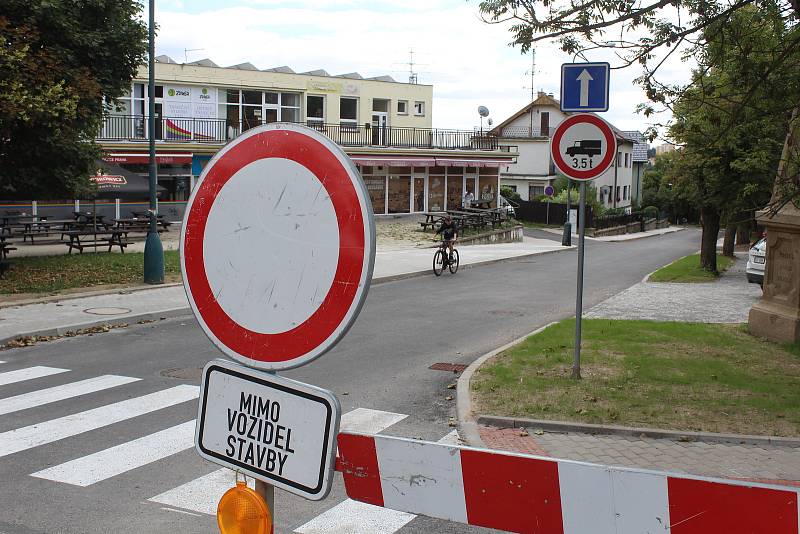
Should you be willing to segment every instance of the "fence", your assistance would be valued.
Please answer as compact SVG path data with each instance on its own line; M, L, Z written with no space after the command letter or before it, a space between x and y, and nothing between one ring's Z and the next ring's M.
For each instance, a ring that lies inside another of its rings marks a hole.
M635 213L600 217L595 218L593 224L591 226L596 229L602 229L619 226L626 226L630 224L643 222L643 215L640 211Z
M543 224L562 225L567 221L567 215L566 204L562 204L550 202L528 201L519 200L514 202L519 205L515 207L516 217L518 220ZM586 206L587 218L587 228L593 225L594 218L591 206ZM572 204L571 209L577 209L578 205Z

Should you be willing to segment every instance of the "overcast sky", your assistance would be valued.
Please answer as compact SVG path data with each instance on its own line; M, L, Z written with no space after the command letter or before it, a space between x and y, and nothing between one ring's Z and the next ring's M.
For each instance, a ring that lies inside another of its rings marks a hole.
M434 86L433 121L434 127L470 129L480 124L477 107L485 104L496 124L529 103L531 92L531 54L522 55L518 49L508 46L511 36L506 27L486 24L479 19L477 0L288 0L231 0L224 2L205 0L161 0L156 3L156 19L159 30L155 53L169 55L178 62L193 61L207 57L223 67L249 61L260 69L286 65L298 72L321 68L334 75L356 71L366 77L387 74L399 81L408 81L409 50L413 49L419 82ZM650 121L635 113L636 105L645 101L645 95L631 81L640 74L636 67L611 72L611 107L605 118L623 130L645 130ZM560 64L572 61L552 43L537 46L534 89L559 94ZM688 77L690 66L676 61L664 68L663 79L680 82ZM609 59L599 56L588 56L591 61Z

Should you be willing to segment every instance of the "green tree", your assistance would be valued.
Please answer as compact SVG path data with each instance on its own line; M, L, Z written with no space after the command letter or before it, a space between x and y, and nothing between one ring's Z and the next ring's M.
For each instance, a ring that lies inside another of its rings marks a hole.
M104 111L104 97L110 102L127 92L138 67L144 61L147 42L147 28L140 16L141 6L136 0L5 0L0 15L0 38L3 44L0 48L0 198L14 199L78 197L91 188L88 178L101 151L94 141L101 125Z
M746 76L736 80L737 108L725 118L732 124L736 122L738 111L759 105L760 89L785 72L796 76L795 52L800 46L800 31L796 28L800 14L800 0L653 0L649 2L620 2L616 0L481 0L478 7L487 23L508 24L513 37L512 43L526 53L538 41L555 39L567 53L584 59L589 51L600 49L613 51L619 59L616 68L640 65L643 73L637 81L645 90L650 103L641 105L640 110L648 116L662 109L670 109L685 96L687 87L659 83L657 73L668 58L677 53L697 60L700 74L727 63L731 58L730 34L723 31L739 12L748 9L762 16L760 20L752 17L757 32L772 24L778 39L759 41L766 48L745 46L737 51ZM780 121L784 129L783 151L777 175L773 167L774 190L772 210L777 210L787 202L800 200L800 102L797 97L784 94L780 99L786 110L792 109L791 120ZM702 99L708 86L692 85ZM786 88L776 85L768 89L779 94ZM701 76L694 79L695 84L703 80ZM758 60L749 63L751 56Z

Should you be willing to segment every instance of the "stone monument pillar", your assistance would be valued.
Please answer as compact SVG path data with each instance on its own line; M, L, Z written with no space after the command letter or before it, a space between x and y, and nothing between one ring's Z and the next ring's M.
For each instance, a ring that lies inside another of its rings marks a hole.
M767 238L765 273L762 299L752 307L749 316L749 326L751 333L777 342L795 343L800 341L800 210L791 201L776 211L768 209L757 212L757 220L766 228ZM790 132L783 150L771 203L774 207L786 191L795 192L800 180L800 117L796 108L790 122Z

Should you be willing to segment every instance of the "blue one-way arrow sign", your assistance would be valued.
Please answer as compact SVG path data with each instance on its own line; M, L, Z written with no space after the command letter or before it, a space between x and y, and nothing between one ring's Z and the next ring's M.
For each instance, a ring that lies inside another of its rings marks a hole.
M575 64L562 64L561 95L561 111L578 112L594 111L598 112L607 111L609 107L609 73L610 65L606 63L577 63Z

